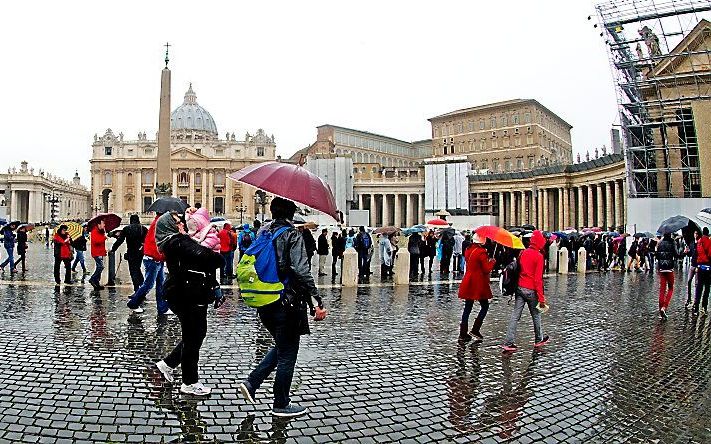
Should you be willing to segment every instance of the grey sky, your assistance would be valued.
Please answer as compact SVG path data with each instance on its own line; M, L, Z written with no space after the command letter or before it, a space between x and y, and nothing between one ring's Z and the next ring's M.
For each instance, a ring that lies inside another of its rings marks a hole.
M134 140L138 131L146 131L151 138L157 130L160 74L165 41L170 41L173 82L173 108L180 103L191 80L200 103L214 116L221 138L227 130L241 136L260 127L277 138L278 153L285 157L315 140L315 126L328 123L374 132L406 140L430 138L429 117L460 108L514 98L535 98L572 124L575 153L609 143L609 126L617 120L614 91L604 44L586 17L595 13L589 0L503 1L494 2L474 1L243 2L147 1L97 2L11 2L4 5L0 52L3 63L0 76L4 106L0 106L2 169L23 161L70 178L76 168L88 184L90 149L94 133L102 134L108 127Z

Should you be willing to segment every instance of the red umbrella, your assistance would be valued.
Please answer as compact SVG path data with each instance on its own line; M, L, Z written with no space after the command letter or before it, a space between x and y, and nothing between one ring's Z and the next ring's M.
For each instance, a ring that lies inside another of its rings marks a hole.
M518 249L525 249L520 239L508 231L503 228L494 226L481 226L475 230L475 233L480 236L490 239L495 242L509 248Z
M428 221L427 224L436 227L449 227L449 223L445 220L437 218L438 219L433 219Z
M116 214L112 213L101 213L91 219L87 223L87 230L91 231L96 224L103 220L105 225L105 231L107 232L111 231L120 226L122 218Z
M328 185L319 177L300 166L281 162L270 161L251 165L229 175L230 179L248 184L280 197L302 204L330 215L338 220L338 211L333 193Z

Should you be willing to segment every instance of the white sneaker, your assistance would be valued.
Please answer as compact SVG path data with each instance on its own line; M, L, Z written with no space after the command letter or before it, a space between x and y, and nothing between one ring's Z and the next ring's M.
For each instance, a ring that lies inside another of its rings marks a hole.
M173 383L174 381L173 372L173 368L172 368L166 364L163 360L161 360L155 364L156 366L162 374L163 376L168 382Z
M211 394L211 389L204 386L201 382L197 382L191 385L181 384L180 391L185 394L193 395L198 396L205 396Z
M172 310L169 309L169 310L165 312L165 315L175 315L173 311L172 313Z
M139 306L139 307L131 310L135 313L143 313L144 311L144 309L143 308Z

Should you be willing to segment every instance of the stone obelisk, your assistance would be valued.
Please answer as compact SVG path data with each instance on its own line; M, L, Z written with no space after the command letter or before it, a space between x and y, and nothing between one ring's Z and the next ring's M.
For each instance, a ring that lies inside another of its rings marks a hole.
M171 72L168 67L169 58L168 51L170 45L166 42L165 66L161 74L160 105L159 113L158 148L157 156L156 193L156 198L172 196L172 185L170 135L171 90Z

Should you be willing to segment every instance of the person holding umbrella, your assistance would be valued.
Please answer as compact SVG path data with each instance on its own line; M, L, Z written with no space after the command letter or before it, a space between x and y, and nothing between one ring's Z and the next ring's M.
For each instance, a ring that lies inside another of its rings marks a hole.
M72 265L72 272L76 272L76 268L79 263L83 271L83 276L87 276L87 271L85 263L85 254L87 247L87 241L88 233L85 225L82 228L82 234L77 238L72 240L71 244L75 251L76 255L74 261ZM84 279L82 276L82 281Z
M26 270L26 262L25 264L26 253L28 246L27 225L20 225L17 230L17 251L19 258L14 262L13 266L16 270L18 264L21 263L23 274Z
M116 241L111 248L111 252L115 253L125 240L127 246L127 250L125 256L128 266L134 291L140 287L144 280L143 274L141 268L145 238L147 234L147 230L140 222L138 215L134 214L130 216L130 223L122 229L119 233Z
M675 243L672 237L671 233L665 233L662 239L658 244L656 248L656 256L657 260L660 285L659 292L659 315L662 320L668 320L667 311L672 296L674 287L674 270L678 256Z
M20 223L12 222L5 226L2 231L3 239L3 244L8 254L8 258L0 264L0 269L3 273L6 265L10 265L11 270L11 274L17 273L17 269L15 267L14 256L14 252L16 240L16 236L14 231Z
M687 280L687 298L685 307L688 311L693 308L692 295L692 288L697 272L698 265L697 260L698 255L696 246L702 234L697 230L693 230L693 236L694 242L687 246L685 253L689 256L690 260L689 274Z
M64 284L71 284L71 239L67 231L67 225L60 225L53 238L54 252L54 277L56 285L60 285L60 264L63 263L65 267L65 277Z
M465 252L466 270L457 295L464 300L464 309L462 315L459 332L459 341L468 342L474 337L478 343L484 340L480 330L489 308L489 300L493 298L489 282L490 274L496 263L495 259L488 258L487 250L483 246L486 240L475 233L472 237L472 244ZM470 334L468 332L468 321L475 301L479 301L480 309Z
M104 269L104 258L107 254L105 243L107 238L105 228L105 224L103 219L100 219L93 227L90 232L91 254L95 262L95 268L94 272L88 281L96 291L104 289L104 286L100 284L101 276Z
M144 242L144 251L143 262L145 273L144 281L141 285L133 294L126 305L135 313L143 313L144 309L142 306L148 293L155 285L156 289L156 296L157 310L159 315L172 314L167 302L163 297L163 286L165 278L164 267L165 258L159 249L156 240L156 236L157 222L163 214L159 213L155 217L148 230Z

